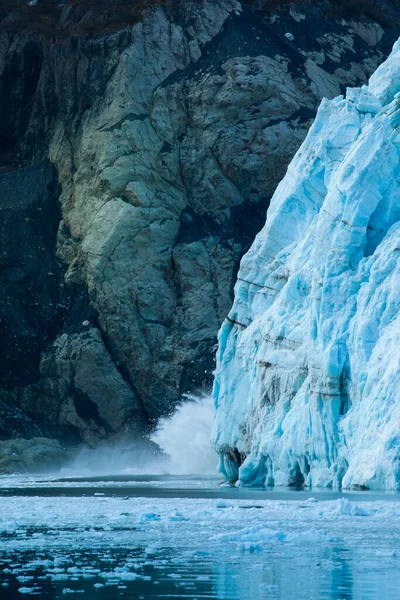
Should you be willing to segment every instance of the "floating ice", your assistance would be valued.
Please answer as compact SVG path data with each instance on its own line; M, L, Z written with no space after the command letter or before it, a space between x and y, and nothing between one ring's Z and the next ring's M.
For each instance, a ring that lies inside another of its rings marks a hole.
M239 478L242 485L296 485L400 489L400 161L400 41L389 58L376 72L367 87L348 90L346 99L323 100L314 124L273 197L265 226L242 261L235 290L234 305L219 334L219 350L214 392L217 408L213 439L221 458L220 469L230 481Z
M219 508L223 499L203 498L171 498L131 497L128 501L121 497L111 497L95 500L93 496L71 497L2 496L1 509L5 515L12 515L28 533L22 540L16 533L0 537L0 583L10 584L0 594L0 598L14 598L17 588L24 594L34 594L45 597L48 590L58 590L57 595L71 597L85 589L84 597L99 593L99 597L115 597L117 589L128 589L127 596L138 598L142 588L146 598L156 594L150 590L161 582L159 597L166 597L164 585L187 584L191 580L200 586L195 597L210 597L205 586L208 581L213 590L221 585L220 597L260 599L259 586L280 586L280 598L299 600L296 587L287 588L290 582L304 582L303 598L322 598L333 581L343 584L343 579L330 580L344 565L352 579L346 595L354 588L354 598L361 598L363 592L377 599L384 583L391 580L390 588L385 588L385 599L397 600L400 581L399 558L400 554L399 503L394 495L388 495L386 501L376 501L368 494L369 502L344 500L310 502L305 500L257 499L257 510L253 500L231 499L225 510ZM156 507L158 521L141 521L140 515L153 513ZM35 576L33 581L22 588L18 577ZM178 521L170 521L171 513L186 517ZM64 576L64 580L53 582L52 575ZM33 535L39 531L44 533L44 540ZM241 593L235 588L245 582ZM101 523L108 523L110 528L102 528ZM320 594L319 581L325 592ZM88 573L96 578L86 580Z

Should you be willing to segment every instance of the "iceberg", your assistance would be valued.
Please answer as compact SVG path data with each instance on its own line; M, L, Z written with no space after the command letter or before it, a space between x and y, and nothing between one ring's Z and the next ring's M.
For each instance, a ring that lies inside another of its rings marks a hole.
M345 97L323 100L314 123L272 198L265 226L240 264L232 310L220 330L214 388L216 412L211 440L220 457L220 470L228 479L242 485L284 485L363 489L400 490L400 40L385 63L380 66L366 87L348 89Z

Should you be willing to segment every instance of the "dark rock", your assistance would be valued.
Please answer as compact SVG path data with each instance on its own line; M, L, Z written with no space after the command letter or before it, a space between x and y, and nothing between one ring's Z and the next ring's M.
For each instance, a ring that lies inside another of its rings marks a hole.
M22 473L34 473L47 472L57 470L65 463L69 456L67 452L58 441L41 437L39 438L35 437L28 440L19 438L12 440L4 441L0 441L0 474L9 474L17 472Z
M48 344L53 341L60 330L69 308L69 293L61 286L65 269L56 258L56 240L61 214L59 202L60 189L55 169L48 161L35 166L0 174L0 242L2 250L0 257L0 335L2 342L0 348L0 369L1 387L9 388L18 385L26 385L38 378L41 353Z

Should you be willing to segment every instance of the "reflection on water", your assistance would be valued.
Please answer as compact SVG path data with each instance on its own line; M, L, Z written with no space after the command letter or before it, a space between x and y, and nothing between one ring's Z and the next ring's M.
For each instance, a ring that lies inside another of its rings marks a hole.
M144 476L139 478L31 479L27 490L23 480L1 480L0 517L0 600L15 600L32 595L49 599L113 600L117 598L151 600L156 598L242 600L397 600L400 596L400 509L399 496L349 495L353 500L336 500L337 495L326 492L311 500L310 493L248 491L227 489L227 499L221 499L221 488L215 487L215 480L153 478ZM196 491L192 498L187 490Z
M354 501L376 501L380 500L400 502L400 493L393 491L333 491L321 488L312 489L291 487L289 488L239 487L228 485L221 485L221 475L216 475L203 477L186 475L133 474L93 475L80 475L78 471L64 476L4 476L0 476L0 496L28 495L53 496L75 496L92 495L97 492L110 496L120 496L166 498L215 498L238 499L304 500L315 497L319 500L332 500L344 497Z
M379 569L376 564L363 560L363 556L339 547L325 548L299 547L273 553L247 554L233 558L226 554L209 555L205 552L193 555L186 549L172 553L167 550L151 554L142 548L129 552L114 551L109 549L94 553L79 551L56 557L57 567L37 566L38 560L44 562L54 560L54 554L40 553L14 553L6 558L0 557L1 579L0 597L9 600L19 599L28 593L49 599L78 598L89 600L107 600L118 597L129 599L182 598L212 598L222 600L254 600L268 598L280 600L398 600L400 585L398 562L393 559ZM135 580L131 570L141 576Z

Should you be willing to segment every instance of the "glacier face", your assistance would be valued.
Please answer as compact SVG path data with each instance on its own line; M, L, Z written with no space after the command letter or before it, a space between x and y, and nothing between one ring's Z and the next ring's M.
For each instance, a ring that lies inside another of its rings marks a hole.
M400 489L400 82L400 40L387 61L373 75L367 87L347 89L347 97L322 102L315 122L273 197L265 226L241 262L232 309L220 332L214 393L217 408L212 441L221 457L220 470L231 480L238 478L241 484L292 485L300 484L339 488Z

